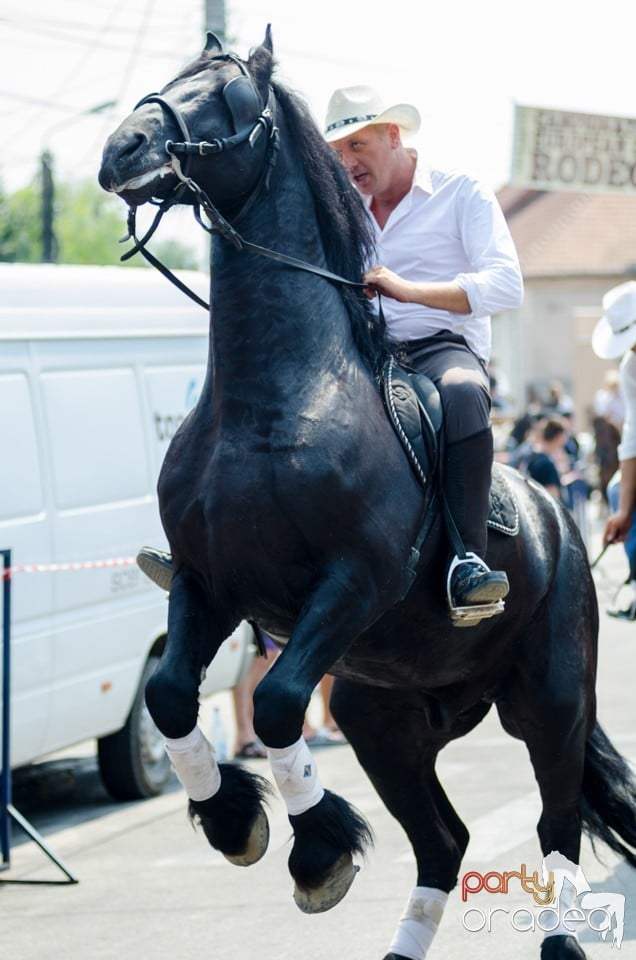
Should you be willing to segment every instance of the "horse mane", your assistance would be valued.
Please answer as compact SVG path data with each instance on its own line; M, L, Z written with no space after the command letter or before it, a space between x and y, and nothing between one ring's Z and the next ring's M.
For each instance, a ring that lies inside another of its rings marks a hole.
M373 234L367 211L360 196L349 180L343 165L336 153L325 141L317 126L309 107L300 95L276 81L270 81L280 108L283 112L291 135L301 158L314 201L315 212L329 270L347 279L359 282L368 265L375 246ZM344 286L341 291L350 320L355 344L362 358L377 376L388 353L385 328L371 309L369 300L362 294Z

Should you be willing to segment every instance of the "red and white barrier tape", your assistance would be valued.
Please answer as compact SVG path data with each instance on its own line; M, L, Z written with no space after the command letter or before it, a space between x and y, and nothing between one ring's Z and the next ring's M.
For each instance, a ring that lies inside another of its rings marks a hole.
M124 557L100 560L39 564L26 564L9 567L0 572L0 576L4 579L10 579L15 573L48 573L119 567L134 565L136 561L136 557Z

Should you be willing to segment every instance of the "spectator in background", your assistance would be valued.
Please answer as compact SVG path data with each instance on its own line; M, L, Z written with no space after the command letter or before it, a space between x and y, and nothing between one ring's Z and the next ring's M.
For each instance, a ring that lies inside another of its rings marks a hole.
M636 585L636 527L634 520L636 501L636 281L629 281L607 291L602 301L603 315L595 327L592 338L592 349L601 359L621 359L619 369L621 391L625 406L625 416L618 453L620 469L620 477L617 502L607 520L602 539L603 545L616 542L624 542L629 569L628 582ZM636 588L634 599L627 610L614 612L614 614L632 620L636 618Z
M573 400L566 392L563 383L559 380L553 380L550 384L548 390L548 394L543 404L543 411L546 415L569 416L573 416L575 407Z
M235 759L248 759L267 758L267 750L255 733L253 723L253 695L257 685L273 664L280 652L268 635L260 631L265 650L266 656L255 655L246 677L234 687L232 692L236 729L236 740L234 754ZM303 729L303 735L311 747L319 747L341 744L346 742L330 711L329 703L333 681L332 675L326 675L321 679L320 686L322 713L322 723L316 731L306 717Z
M599 473L599 489L604 501L608 504L608 485L619 467L618 450L625 413L625 404L621 393L619 372L614 368L605 372L603 385L595 394L593 405L593 425L595 457Z
M278 655L278 649L273 642L266 634L262 633L265 650L265 655L255 655L246 676L234 687L232 691L236 730L236 740L234 750L234 757L240 759L267 758L266 749L255 733L253 725L253 696L255 688L271 666Z
M493 414L504 415L508 409L510 397L510 389L508 379L506 375L499 367L495 359L491 357L487 369L489 380Z
M507 462L511 467L522 470L525 463L535 447L535 436L537 425L541 418L535 409L528 408L514 423L509 434L507 449L508 453Z
M543 486L558 500L562 500L561 468L564 447L568 437L568 430L564 422L560 419L551 417L541 422L538 426L534 448L520 468L527 475Z
M613 424L620 432L622 428L625 416L625 405L620 386L620 374L618 369L612 368L605 372L602 386L595 393L593 405L594 416L603 417Z

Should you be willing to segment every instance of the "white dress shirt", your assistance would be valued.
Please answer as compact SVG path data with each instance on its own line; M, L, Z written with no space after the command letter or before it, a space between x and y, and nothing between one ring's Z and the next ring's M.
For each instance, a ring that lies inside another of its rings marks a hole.
M632 350L628 350L622 358L619 369L621 392L625 405L625 417L622 429L621 440L618 449L618 459L622 461L636 457L636 353Z
M418 166L411 189L391 213L382 230L372 216L375 230L377 262L404 278L415 282L456 281L466 293L471 309L470 314L458 314L413 303L402 303L387 297L381 298L390 340L403 341L429 336L441 330L449 330L463 336L472 350L486 363L490 357L491 341L490 314L518 307L523 299L523 284L517 254L502 211L493 192L464 174L455 171L446 173ZM368 207L372 198L366 197Z

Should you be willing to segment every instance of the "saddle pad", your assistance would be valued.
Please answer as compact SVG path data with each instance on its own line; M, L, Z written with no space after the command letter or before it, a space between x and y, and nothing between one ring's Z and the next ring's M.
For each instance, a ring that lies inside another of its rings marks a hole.
M519 533L519 513L516 501L504 473L505 468L495 461L493 467L489 506L489 514L487 524L490 528L507 535L514 536Z
M422 486L426 488L437 467L438 444L437 436L442 420L441 406L437 389L425 375L406 371L392 357L384 366L382 377L385 403L389 417L404 448L411 464Z
M442 414L438 391L432 382L426 376L408 371L400 367L392 357L384 367L383 374L384 397L388 414L421 484L425 489L438 470L438 434L442 427ZM505 477L505 467L496 462L493 466L489 506L488 526L500 533L511 536L517 535L519 531L519 514L517 505L510 487Z

